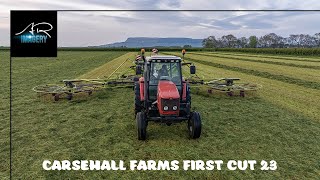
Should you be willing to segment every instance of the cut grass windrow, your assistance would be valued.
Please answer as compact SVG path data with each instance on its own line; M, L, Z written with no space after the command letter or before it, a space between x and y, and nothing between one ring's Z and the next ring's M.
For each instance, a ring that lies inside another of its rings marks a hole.
M315 59L314 57L310 58L300 57L296 57L280 55L277 56L273 55L263 55L259 54L241 53L227 53L221 52L217 51L219 52L208 52L208 54L215 54L232 55L248 57L269 58L283 60L295 61L310 62L320 62L320 59Z
M138 53L132 52L131 52L123 55L114 59L95 69L91 70L91 71L80 76L79 79L83 78L92 79L106 79L111 75L113 75L109 78L116 78L127 71L130 70L128 67L135 64L132 63L132 60L134 60L134 56ZM115 73L114 71L123 63L124 63Z
M316 82L320 83L320 70L293 67L285 66L287 67L271 64L267 64L254 62L250 62L235 60L230 59L226 58L210 57L198 55L191 54L187 54L187 56L184 56L193 59L197 59L209 62L212 62L224 65L246 69L254 70L262 72L267 72L271 74L278 75L280 75L297 79L302 79L300 80L307 81ZM181 55L178 53L171 53L177 55Z
M318 66L320 66L320 59L316 59L315 57L310 61L309 62L310 58L292 57L288 57L281 55L276 56L272 56L254 55L248 54L248 56L245 56L245 54L230 53L226 53L218 52L220 53L214 52L205 52L205 54L209 54L224 56L228 57L229 56L234 57L238 57L247 59L260 60L278 62L289 63L301 65Z
M213 57L226 58L236 60L251 62L256 62L261 63L272 64L285 66L289 66L301 68L318 69L320 69L320 66L315 66L299 64L283 62L272 61L264 60L251 59L245 58L236 57L227 55L228 56L223 55L213 54L195 53L193 52L189 54L192 54L204 56Z
M230 66L212 62L205 61L203 60L189 58L185 58L183 59L187 60L200 63L206 65L214 67L221 68L234 71L240 72L248 74L266 78L273 79L284 82L298 85L309 88L316 89L320 90L320 83L317 82L307 81L295 78L289 77L282 75L278 75L272 74L268 72L264 72L250 69L245 69L243 68ZM168 53L163 53L166 54L170 54Z

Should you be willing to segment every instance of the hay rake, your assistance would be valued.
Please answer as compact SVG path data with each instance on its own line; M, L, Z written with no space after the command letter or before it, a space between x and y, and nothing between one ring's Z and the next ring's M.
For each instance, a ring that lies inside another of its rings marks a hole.
M69 100L71 100L74 94L81 93L86 93L90 95L91 95L93 91L99 90L103 88L104 87L104 83L97 80L80 79L76 79L74 80L63 80L64 84L64 85L49 84L47 85L40 85L33 88L33 92L34 91L41 95L46 95L51 94L54 98L55 101L58 101L63 95L67 95L65 97Z
M119 73L117 72L129 59L124 60L109 76L104 79L84 79L79 79L63 80L61 84L54 84L40 85L33 88L33 90L41 96L46 95L51 95L55 101L57 101L62 98L67 98L65 99L71 100L75 94L80 93L85 93L89 95L98 90L105 89L103 88L116 86L119 87L134 87L135 82L138 82L144 68L145 58L144 53L144 49L141 50L141 55L137 55L133 65L129 67L125 72ZM262 87L262 86L258 84L250 83L239 82L240 78L223 78L211 80L205 80L197 75L191 76L184 80L192 86L204 86L208 87L207 93L211 94L214 92L226 93L229 96L234 96L238 95L244 97L246 93L252 91L256 91ZM182 52L183 57L182 60L182 64L187 66L195 71L195 67L192 63L184 61L185 49ZM116 78L111 79L112 76Z
M101 90L107 87L118 86L133 87L134 83L134 81L131 76L126 76L125 78L117 79L111 79L107 81L106 80L96 79L81 79L67 80L63 80L64 84L59 85L55 84L40 85L33 88L33 90L41 96L46 95L51 95L53 96L55 101L57 101L63 97L64 97L69 100L71 100L75 94L82 93L86 93L89 95L96 91Z
M109 86L113 86L117 85L124 86L132 86L133 88L135 77L134 75L127 75L128 71L124 72L119 75L114 79L110 78L130 59L127 59L121 63L106 79L80 79L62 80L62 83L58 85L56 84L39 85L34 87L33 90L41 96L48 95L52 95L55 101L57 101L63 97L64 97L69 100L71 100L75 94L82 93L86 93L90 95L95 91L103 89ZM130 67L130 69L134 68Z
M252 83L242 82L234 82L240 80L240 78L222 78L218 79L203 83L209 86L208 93L213 93L214 91L223 92L230 96L238 95L242 97L245 97L246 92L255 91L256 91L262 87L261 85Z

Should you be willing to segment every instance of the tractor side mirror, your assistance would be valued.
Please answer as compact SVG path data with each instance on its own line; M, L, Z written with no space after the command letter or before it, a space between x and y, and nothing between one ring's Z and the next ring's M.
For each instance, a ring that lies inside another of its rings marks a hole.
M136 65L136 75L141 75L142 73L142 69L141 65Z
M196 72L196 66L192 65L190 67L190 74L195 74Z

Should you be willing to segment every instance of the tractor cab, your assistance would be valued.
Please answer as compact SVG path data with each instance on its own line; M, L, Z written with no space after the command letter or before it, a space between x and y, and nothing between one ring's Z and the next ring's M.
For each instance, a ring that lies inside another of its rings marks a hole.
M168 83L174 85L176 88L178 93L181 95L182 85L181 61L179 57L171 56L153 56L147 59L146 67L144 67L149 70L145 71L145 73L146 73L144 77L148 77L149 83L149 99L152 100L157 100L157 96L158 86L160 84ZM170 92L174 92L172 88Z

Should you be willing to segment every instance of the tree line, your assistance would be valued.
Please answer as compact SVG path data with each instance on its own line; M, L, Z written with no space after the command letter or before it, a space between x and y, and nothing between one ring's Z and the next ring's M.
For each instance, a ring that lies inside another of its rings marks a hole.
M254 36L246 37L242 37L238 38L231 34L222 36L223 37L217 38L214 36L210 36L202 41L202 46L206 48L290 48L292 47L303 48L320 47L320 32L313 35L303 34L293 34L288 37L283 37L274 33L270 33L260 37Z

